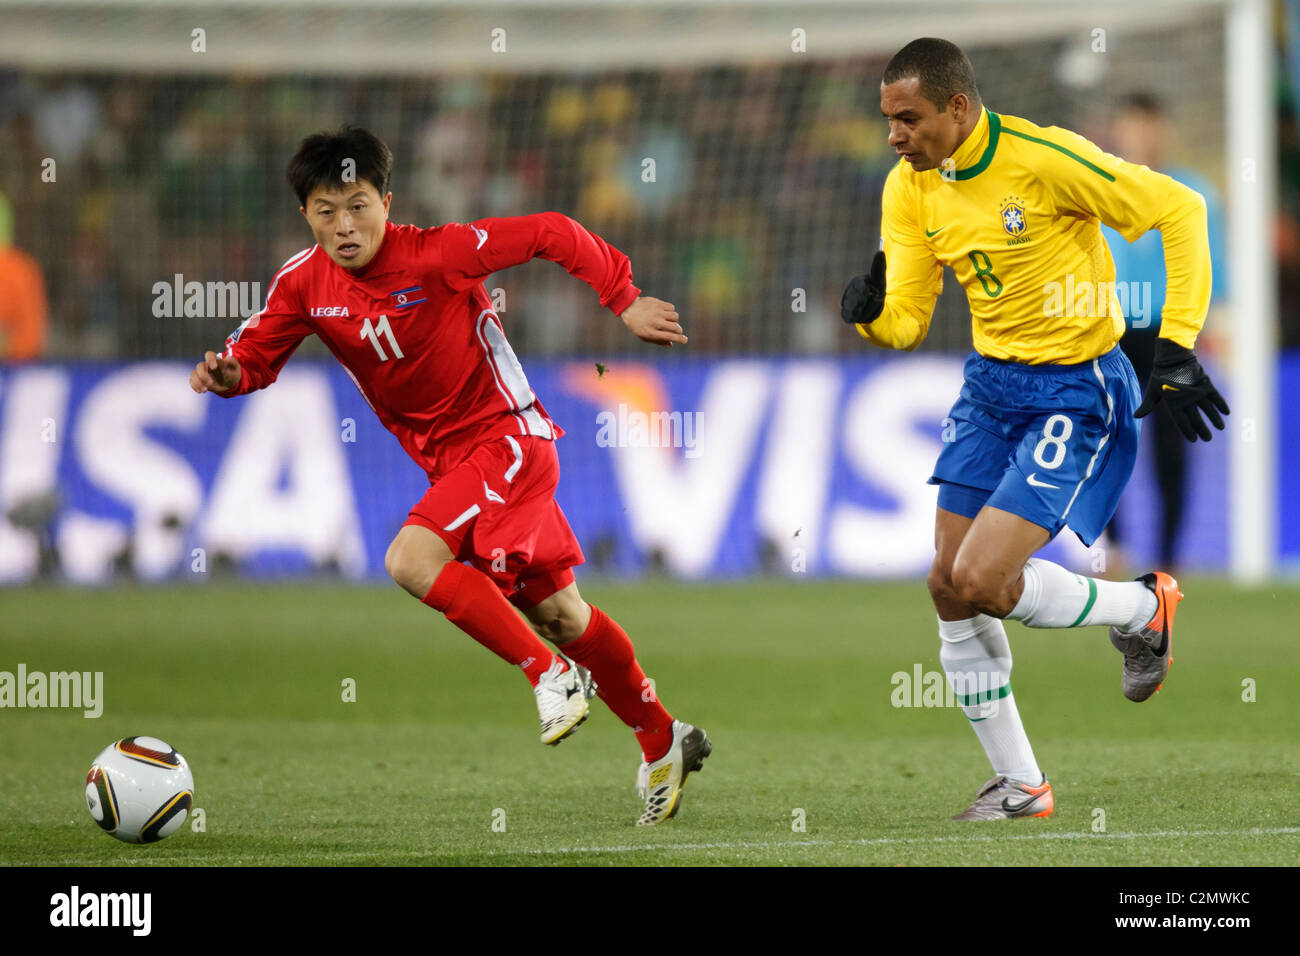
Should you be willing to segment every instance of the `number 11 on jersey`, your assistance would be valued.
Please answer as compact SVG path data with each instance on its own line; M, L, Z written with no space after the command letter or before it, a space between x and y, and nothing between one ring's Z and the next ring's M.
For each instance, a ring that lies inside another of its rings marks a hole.
M369 338L381 361L386 361L390 358L386 353L379 339L380 334L385 336L396 358L405 358L390 327L386 314L381 314L377 325L372 325L370 317L366 317L360 333L361 339Z

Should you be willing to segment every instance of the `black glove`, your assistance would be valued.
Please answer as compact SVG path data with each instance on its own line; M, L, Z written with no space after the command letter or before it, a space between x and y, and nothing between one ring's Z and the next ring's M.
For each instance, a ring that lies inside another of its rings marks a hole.
M1225 426L1220 413L1229 414L1229 407L1200 365L1191 350L1167 339L1157 338L1155 343L1153 368L1141 405L1135 413L1136 418L1144 417L1163 401L1181 432L1190 441L1195 441L1198 435L1204 441L1211 441L1211 432L1201 416L1202 411L1221 432Z
M848 324L868 324L876 319L882 311L885 300L885 282L886 270L885 255L883 251L878 251L873 259L869 275L860 275L852 279L843 294L841 306L842 319Z

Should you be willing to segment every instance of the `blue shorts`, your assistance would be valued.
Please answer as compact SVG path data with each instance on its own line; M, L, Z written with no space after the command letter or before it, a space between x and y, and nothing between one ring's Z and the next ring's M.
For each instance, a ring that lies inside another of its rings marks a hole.
M964 364L964 386L943 427L944 446L929 482L940 485L938 507L973 519L985 504L1012 513L1046 529L1053 538L1066 524L1090 547L1111 520L1134 465L1141 423L1132 416L1141 400L1139 386L1132 365L1118 346L1099 358L1075 365L1026 365L972 354Z

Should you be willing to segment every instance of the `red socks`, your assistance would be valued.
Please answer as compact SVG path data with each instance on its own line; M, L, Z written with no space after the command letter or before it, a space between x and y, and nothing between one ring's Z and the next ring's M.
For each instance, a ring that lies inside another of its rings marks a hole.
M598 685L598 695L619 718L634 731L647 762L659 759L667 753L672 743L672 717L659 702L652 686L636 660L633 645L624 630L596 606L591 605L592 618L581 638L561 646L562 653L591 672Z
M651 684L637 662L633 645L623 629L593 604L591 621L581 637L561 647L564 654L590 671L598 686L598 695L624 723L633 729L647 762L662 758L672 746L672 717L659 702ZM447 619L502 659L521 668L533 687L555 660L555 655L521 618L488 576L459 562L448 562L422 602L446 615Z
M540 678L555 660L555 655L520 617L489 577L475 569L453 561L445 566L427 595L422 599L423 603L445 614L450 621L505 661L521 668L532 686L536 686Z

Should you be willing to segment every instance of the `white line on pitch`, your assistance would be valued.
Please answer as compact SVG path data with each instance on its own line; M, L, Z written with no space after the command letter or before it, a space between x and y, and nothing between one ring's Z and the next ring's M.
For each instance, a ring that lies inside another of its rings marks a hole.
M489 851L488 855L558 855L580 853L616 853L724 849L777 849L801 847L844 847L928 843L999 843L1009 841L1056 839L1126 839L1228 836L1264 836L1300 834L1300 827L1188 831L1172 830L1114 833L1100 833L1056 832L997 836L866 838L855 840L817 840L664 844L651 844L635 846L577 847L546 849Z
M460 853L487 856L542 856L580 854L692 851L705 850L776 850L789 848L852 847L938 843L997 843L1032 840L1104 840L1158 838L1195 838L1219 836L1292 836L1300 834L1300 827L1183 831L1175 830L1111 833L1054 832L997 836L907 837L865 838L854 840L743 841L707 843L673 843L613 846L565 847L550 849L527 849L478 851L471 848L433 848L402 852L396 855L402 859L436 858ZM116 866L186 865L191 862L209 865L205 855L189 860L186 855L178 854L167 858L125 857L110 864ZM310 851L324 865L345 858L378 858L394 855L381 848L370 850L345 850L317 849ZM265 857L236 857L222 859L222 865L257 865L267 862Z

